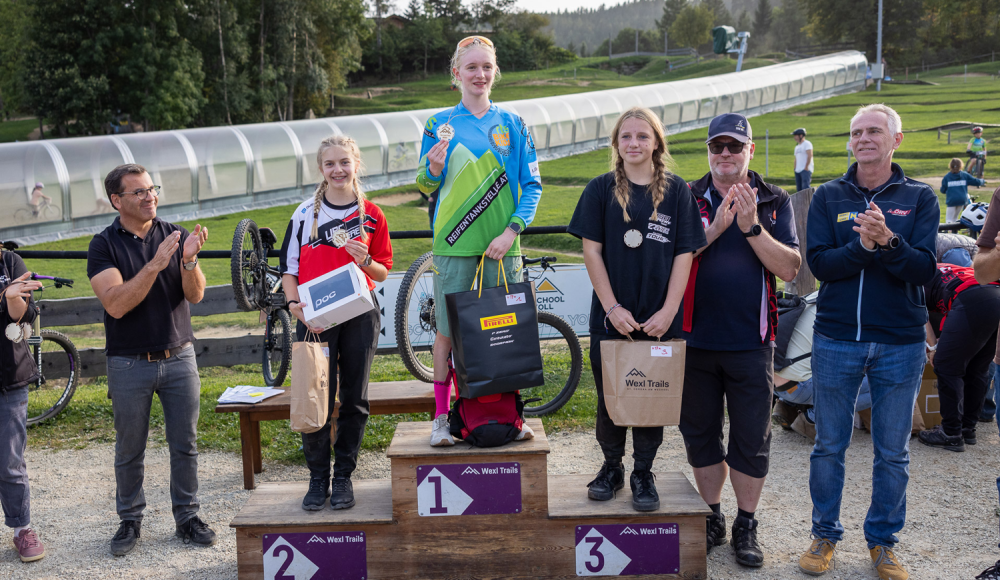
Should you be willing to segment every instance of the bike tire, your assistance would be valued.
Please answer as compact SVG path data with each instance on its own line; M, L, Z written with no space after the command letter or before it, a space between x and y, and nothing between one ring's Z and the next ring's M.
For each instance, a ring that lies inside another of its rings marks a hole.
M265 338L262 356L262 372L265 384L270 387L278 387L284 383L291 360L292 326L288 312L283 309L279 309L272 315L270 323L265 331Z
M435 309L432 277L428 275L433 269L433 255L428 251L412 263L404 276L397 297L394 323L397 346L404 365L413 376L424 382L433 383L433 345L436 334Z
M14 216L16 224L22 224L27 223L33 219L33 213L30 209L17 209Z
M41 213L42 221L54 221L62 218L62 214L61 210L58 205L53 204L49 204L41 209Z
M583 370L583 353L579 338L567 321L553 314L545 312L538 312L539 334L546 385L525 390L522 394L523 399L541 398L542 400L524 405L524 416L537 417L556 412L568 402L577 389Z
M52 330L40 330L41 343L32 346L31 350L35 363L39 369L39 378L28 385L29 392L28 397L27 426L31 426L56 416L68 405L75 391L80 371L80 358L77 348L66 335Z
M260 264L266 260L263 249L257 225L252 219L246 218L239 222L234 232L231 251L231 276L232 286L237 307L243 311L251 311L259 309L258 303L261 296L261 286L263 282L260 273Z

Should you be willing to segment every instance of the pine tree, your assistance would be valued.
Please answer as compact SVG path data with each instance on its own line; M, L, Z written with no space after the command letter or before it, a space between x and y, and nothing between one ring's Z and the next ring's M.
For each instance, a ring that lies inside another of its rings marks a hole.
M751 32L753 29L753 25L751 17L747 10L743 10L740 15L735 26L738 33L739 32Z
M662 32L668 31L683 9L688 6L688 0L667 0L664 4L662 17L656 21L657 28Z
M732 15L727 8L723 0L702 0L701 5L707 8L713 15L713 26L727 25L732 26L734 21Z
M754 16L753 29L753 35L762 41L766 37L770 30L773 16L773 11L769 0L759 0Z

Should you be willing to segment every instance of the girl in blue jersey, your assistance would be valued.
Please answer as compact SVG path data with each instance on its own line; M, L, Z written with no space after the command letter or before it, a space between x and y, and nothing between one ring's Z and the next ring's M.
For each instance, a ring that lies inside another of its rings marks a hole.
M448 360L451 344L444 295L469 290L479 261L483 255L491 261L503 260L507 280L514 283L520 266L519 234L533 219L542 192L534 144L523 119L492 104L489 97L493 82L500 76L493 43L483 36L471 36L460 41L452 59L452 74L463 95L459 104L430 118L425 126L416 181L419 189L430 197L433 233L435 313L437 332L433 353L436 409L431 439L432 446L453 445L447 415L451 394ZM486 263L483 287L498 285L497 264ZM525 430L521 437L530 437L530 430Z

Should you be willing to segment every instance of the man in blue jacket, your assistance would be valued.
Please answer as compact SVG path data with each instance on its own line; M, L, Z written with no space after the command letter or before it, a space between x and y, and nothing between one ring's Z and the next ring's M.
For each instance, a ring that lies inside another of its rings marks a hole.
M927 315L922 286L931 280L936 269L935 242L940 214L937 197L929 186L907 178L891 157L903 139L900 116L888 106L875 104L860 108L850 123L851 144L856 160L845 176L818 187L811 202L807 230L807 264L822 283L817 305L812 358L817 435L810 466L810 488L813 505L812 545L798 563L804 572L817 576L830 569L836 543L842 539L844 528L839 519L845 476L845 454L851 439L855 404L863 376L868 376L872 399L872 437L875 455L872 480L873 498L863 530L880 579L906 580L909 576L892 551L905 521L911 419L925 358L925 326Z

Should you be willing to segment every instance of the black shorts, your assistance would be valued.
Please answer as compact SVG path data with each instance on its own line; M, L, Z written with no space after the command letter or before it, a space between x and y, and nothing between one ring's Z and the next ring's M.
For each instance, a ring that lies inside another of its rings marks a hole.
M773 390L773 349L769 347L755 350L739 351L716 351L687 347L685 377L679 428L683 436L689 464L694 467L707 467L726 461L731 468L751 477L764 478L768 473L771 432L771 402ZM729 411L730 426L728 448L723 445L723 430L725 422L724 399Z

